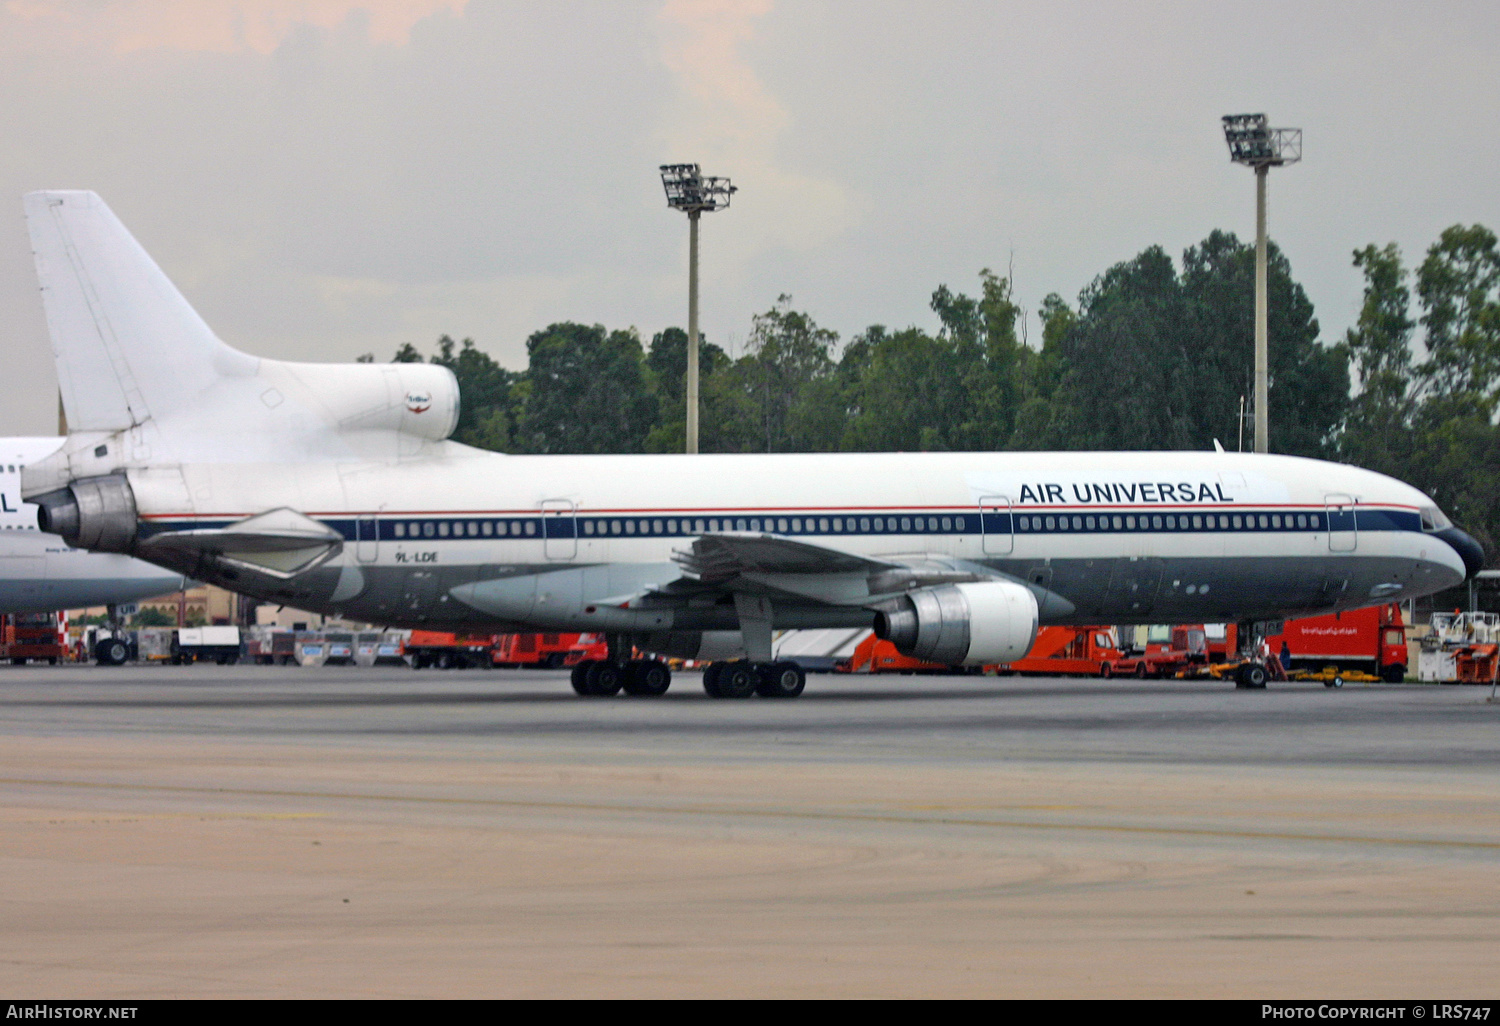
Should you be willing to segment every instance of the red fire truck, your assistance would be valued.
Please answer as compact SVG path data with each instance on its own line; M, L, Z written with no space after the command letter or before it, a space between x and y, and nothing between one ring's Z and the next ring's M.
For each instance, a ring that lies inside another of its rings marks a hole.
M0 616L0 658L8 658L13 664L20 665L32 660L43 660L54 665L68 656L65 643L66 626L57 613L25 613Z
M1289 651L1292 670L1320 671L1329 668L1362 671L1396 684L1406 676L1408 656L1404 624L1399 604L1386 604L1332 615L1286 621L1283 633L1267 638L1271 655L1282 654L1284 643Z

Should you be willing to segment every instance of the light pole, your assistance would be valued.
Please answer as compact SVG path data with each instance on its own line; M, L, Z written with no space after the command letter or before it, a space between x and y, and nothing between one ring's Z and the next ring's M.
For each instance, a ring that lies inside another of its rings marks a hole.
M686 363L686 453L698 453L699 419L698 271L698 224L701 213L729 207L731 195L738 190L724 177L703 177L698 164L660 165L661 176L669 207L688 213L690 229L689 306Z
M1268 341L1266 226L1266 203L1268 172L1270 167L1299 162L1302 155L1302 133L1300 129L1269 127L1266 114L1225 115L1222 119L1225 138L1232 161L1251 167L1256 175L1255 339L1254 420L1254 452L1268 453Z

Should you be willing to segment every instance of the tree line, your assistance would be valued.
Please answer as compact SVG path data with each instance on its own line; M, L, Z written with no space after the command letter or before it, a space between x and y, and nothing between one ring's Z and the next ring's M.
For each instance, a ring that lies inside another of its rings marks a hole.
M753 320L742 352L735 355L700 337L702 452L1140 449L1234 449L1254 436L1251 422L1241 415L1253 394L1253 245L1218 230L1183 253L1180 266L1158 245L1101 273L1070 303L1053 293L1036 310L1039 338L1034 345L1008 279L982 269L974 296L939 285L928 301L939 328L870 326L845 342L783 296ZM1395 243L1354 251L1353 266L1364 278L1364 301L1357 322L1340 340L1323 341L1311 302L1274 243L1268 253L1270 450L1346 462L1391 474L1424 490L1493 552L1500 541L1500 447L1500 254L1494 233L1479 224L1444 230L1413 273ZM460 384L463 405L454 438L469 445L516 454L681 452L684 444L686 332L670 327L645 342L636 330L562 322L536 332L527 340L528 367L519 373L502 367L469 339L442 337L429 361L451 368ZM422 362L423 354L407 342L393 359Z

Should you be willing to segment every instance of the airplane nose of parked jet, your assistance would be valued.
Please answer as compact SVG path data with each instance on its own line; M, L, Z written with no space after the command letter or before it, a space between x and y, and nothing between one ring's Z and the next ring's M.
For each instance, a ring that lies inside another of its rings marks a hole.
M1473 578L1484 565L1484 549L1477 540L1467 533L1452 526L1434 532L1434 536L1442 540L1456 551L1464 563L1468 577Z

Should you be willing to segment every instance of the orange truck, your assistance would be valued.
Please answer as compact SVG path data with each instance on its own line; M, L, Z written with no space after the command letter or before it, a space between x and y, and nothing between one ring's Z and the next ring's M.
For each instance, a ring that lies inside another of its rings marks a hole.
M498 667L559 668L575 665L585 659L608 659L608 647L603 634L583 633L497 634L492 654L493 665Z
M1094 676L1101 674L1101 667L1120 655L1111 628L1100 626L1047 626L1040 629L1031 649L1024 658L1008 663L968 669L921 661L901 654L892 643L878 639L872 632L857 645L852 656L834 666L837 672L860 673L933 673L978 672L1003 674L1064 675Z

